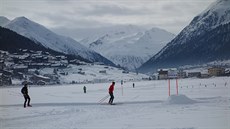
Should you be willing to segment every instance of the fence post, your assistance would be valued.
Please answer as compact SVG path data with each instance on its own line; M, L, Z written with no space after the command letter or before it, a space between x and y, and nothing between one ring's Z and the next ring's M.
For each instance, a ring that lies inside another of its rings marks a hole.
M176 77L176 84L177 96L178 94L178 79Z
M170 79L168 79L168 94L170 97Z

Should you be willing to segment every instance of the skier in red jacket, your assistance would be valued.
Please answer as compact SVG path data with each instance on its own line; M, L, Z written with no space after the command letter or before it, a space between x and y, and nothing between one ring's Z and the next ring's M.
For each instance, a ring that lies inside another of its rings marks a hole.
M114 96L113 94L115 82L112 82L112 83L109 88L110 99L109 100L109 104L113 104Z

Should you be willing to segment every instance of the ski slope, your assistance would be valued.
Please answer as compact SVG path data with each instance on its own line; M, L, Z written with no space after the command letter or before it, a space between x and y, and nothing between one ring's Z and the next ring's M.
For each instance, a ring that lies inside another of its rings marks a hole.
M190 79L181 79L178 81L179 85L179 96L173 95L176 93L175 84L175 80L171 80L171 97L168 97L168 80L152 81L143 81L135 82L135 88L132 87L133 82L125 82L122 87L120 82L116 82L114 94L115 98L114 101L116 105L107 105L108 98L102 104L98 103L101 99L107 95L107 91L110 84L111 83L65 85L59 86L33 86L29 87L29 92L31 99L31 103L34 107L23 108L24 99L20 93L21 86L15 87L4 87L0 88L0 128L3 129L230 129L230 81L229 77L215 77L217 78L201 79L194 78ZM83 94L83 86L87 86L87 93Z

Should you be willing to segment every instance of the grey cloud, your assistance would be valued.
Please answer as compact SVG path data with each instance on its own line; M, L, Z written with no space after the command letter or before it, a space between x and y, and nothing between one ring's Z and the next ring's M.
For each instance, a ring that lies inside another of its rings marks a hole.
M157 27L161 27L174 33L178 33L184 27L192 20L192 18L205 9L209 4L216 0L149 0L115 0L117 1L111 0L51 0L32 0L34 1L26 0L21 1L9 0L1 0L4 6L1 5L0 14L7 17L11 19L12 18L20 16L24 16L49 28L55 29L60 31L74 28L91 28L107 26L118 24L150 25L153 25Z
M146 11L144 10L135 9L126 7L125 6L111 5L92 5L92 6L91 10L86 11L84 12L83 10L82 15L86 16L91 15L97 16L108 15L123 15L121 16L126 15L139 15L146 14Z
M93 18L81 17L77 15L67 15L58 13L60 14L56 15L58 14L48 14L40 13L38 17L37 17L37 20L40 20L41 23L43 19L45 21L50 21L51 25L51 28L56 28L54 27L61 28L59 27L68 28L81 28L94 27L98 27L107 25L111 25L110 24L100 20L96 18L94 20ZM42 16L42 19L39 19L38 18L41 18Z

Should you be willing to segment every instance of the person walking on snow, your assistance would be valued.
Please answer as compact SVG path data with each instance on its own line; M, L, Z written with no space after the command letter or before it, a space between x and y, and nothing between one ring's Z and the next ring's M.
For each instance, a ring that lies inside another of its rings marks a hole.
M27 83L23 85L25 86L21 89L21 93L23 94L25 100L24 103L24 108L26 108L26 102L28 107L32 107L30 104L30 100L31 100L29 95L28 92L27 84ZM28 99L28 104L27 102Z
M86 86L83 87L84 93L86 93Z
M113 104L114 96L113 94L115 82L112 82L112 83L109 88L109 96L110 94L109 104Z

